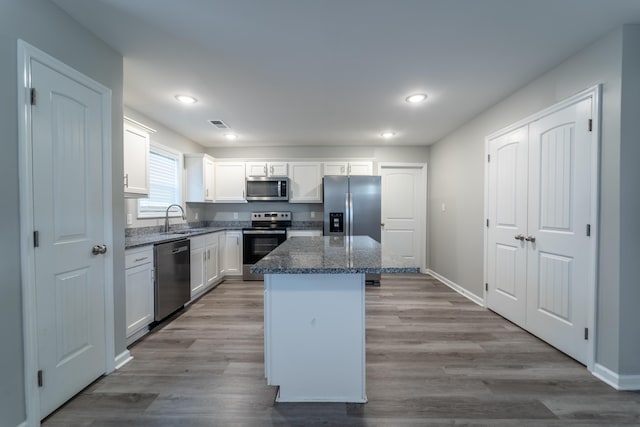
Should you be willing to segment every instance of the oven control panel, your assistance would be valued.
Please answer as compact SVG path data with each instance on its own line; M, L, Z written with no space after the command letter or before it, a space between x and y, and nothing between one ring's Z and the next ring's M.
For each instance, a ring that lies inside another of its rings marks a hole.
M251 217L251 221L291 221L291 211L282 211L280 212L252 212Z

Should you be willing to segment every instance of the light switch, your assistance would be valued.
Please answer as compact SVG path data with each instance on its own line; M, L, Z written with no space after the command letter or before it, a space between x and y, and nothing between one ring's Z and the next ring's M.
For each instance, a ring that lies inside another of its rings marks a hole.
M442 212L445 212L446 211L446 207L444 202L443 201L441 208Z
M238 219L238 214L237 212L233 212L233 219Z

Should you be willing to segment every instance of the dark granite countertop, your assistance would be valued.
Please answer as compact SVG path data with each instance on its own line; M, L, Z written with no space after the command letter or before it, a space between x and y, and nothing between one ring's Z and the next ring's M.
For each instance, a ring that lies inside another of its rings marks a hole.
M231 227L202 227L198 228L183 228L174 233L158 233L135 235L125 237L125 249L129 249L149 245L168 242L191 237L217 232L231 230L241 230L241 228Z
M380 244L368 236L355 236L351 238L322 236L324 237L292 237L278 247L251 267L251 272L258 274L333 274L356 273L419 273L419 267L395 254L383 253Z

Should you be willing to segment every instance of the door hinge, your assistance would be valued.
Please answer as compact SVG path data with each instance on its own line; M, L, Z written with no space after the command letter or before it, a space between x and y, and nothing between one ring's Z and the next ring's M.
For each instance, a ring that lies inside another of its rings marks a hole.
M591 225L589 224L587 224L586 229L586 236L590 236L591 234Z
M487 157L488 160L486 161L490 162L490 154L488 154Z
M34 231L33 234L33 241L34 247L39 247L39 233L38 231Z
M591 132L593 127L593 121L594 120L590 119L588 121L588 131Z
M36 92L35 88L30 88L30 104L32 105L36 105Z
M488 291L488 283L485 283L485 291Z
M587 340L588 340L589 336L589 332L588 328L584 328L584 339Z
M43 372L42 370L38 370L37 375L37 381L38 387L43 387Z

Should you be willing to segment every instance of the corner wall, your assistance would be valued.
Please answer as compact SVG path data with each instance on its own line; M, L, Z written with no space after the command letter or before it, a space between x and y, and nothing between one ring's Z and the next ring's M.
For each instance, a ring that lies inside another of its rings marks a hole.
M620 147L622 40L622 29L617 29L573 56L499 103L484 112L430 148L429 189L429 268L478 296L483 296L484 170L485 154L484 137L496 131L598 83L603 84L600 202L600 238L598 306L597 361L618 373L620 277L619 259L620 253ZM447 210L442 211L443 202Z
M104 85L112 89L112 100L113 192L112 199L114 212L122 212L122 122L115 119L122 116L122 57L82 27L48 0L3 0L0 4L0 97L4 105L0 119L0 132L3 141L0 159L0 192L2 199L0 206L0 287L0 341L2 345L0 352L0 426L17 426L26 419L24 388L22 309L19 247L21 243L19 234L20 224L18 169L17 40L22 39ZM114 215L114 281L116 309L116 354L125 349L124 298L124 222L119 215Z

